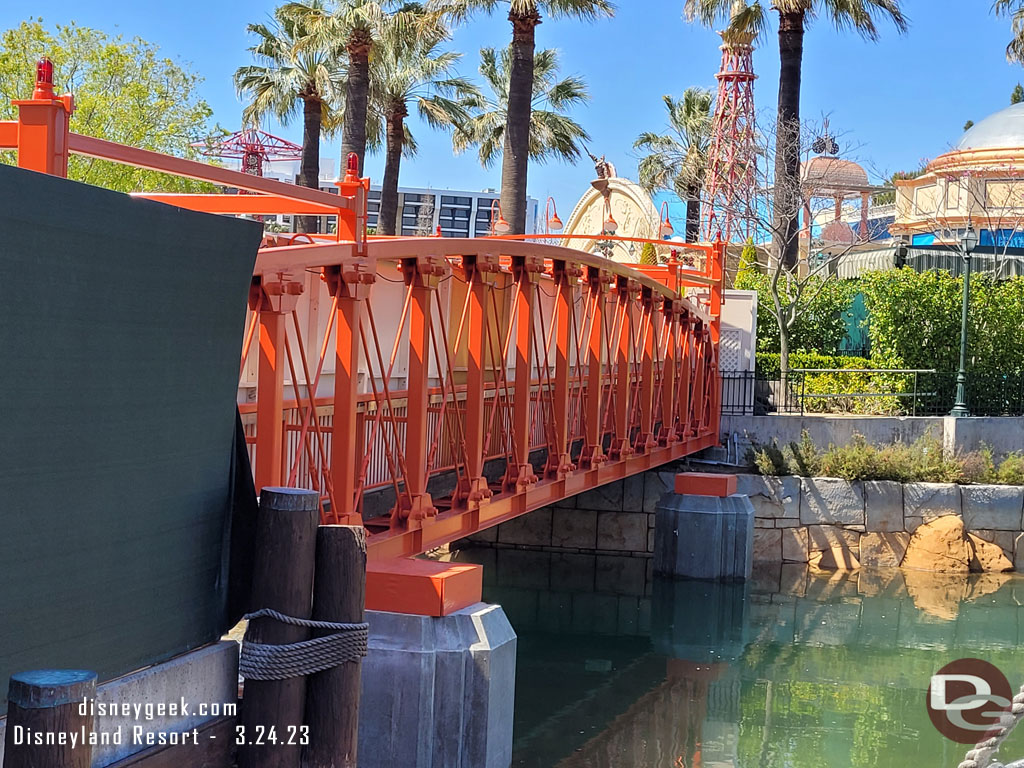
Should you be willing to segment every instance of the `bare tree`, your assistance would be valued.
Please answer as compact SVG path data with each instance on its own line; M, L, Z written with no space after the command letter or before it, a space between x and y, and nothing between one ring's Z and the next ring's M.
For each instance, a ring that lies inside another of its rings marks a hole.
M793 148L780 147L779 137L775 135L775 121L761 119L756 136L757 180L750 200L737 195L729 200L706 201L707 205L715 205L718 217L732 216L737 230L749 232L754 245L758 246L758 270L768 276L768 296L761 297L759 304L771 313L779 332L781 373L784 383L789 374L790 340L794 326L835 276L837 264L871 236L867 231L857 232L843 222L846 214L844 184L849 184L849 193L863 191L863 181L859 185L850 175L850 147L846 148L843 158L833 156L835 152L814 158L814 165L809 165L814 148L823 149L817 140L827 133L819 124L804 122L792 140L801 148L802 171L788 189L781 189L775 181L781 177L775 173L776 157L789 157ZM789 226L790 217L779 213L794 210L803 216L803 227ZM800 253L797 265L790 266L776 254ZM828 137L826 152L836 149L834 138ZM772 126L766 131L760 129L763 125Z

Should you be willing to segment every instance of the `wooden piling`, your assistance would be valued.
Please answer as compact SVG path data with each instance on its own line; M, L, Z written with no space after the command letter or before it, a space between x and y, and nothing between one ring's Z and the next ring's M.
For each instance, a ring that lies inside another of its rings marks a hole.
M89 741L94 727L94 716L90 705L95 700L97 676L94 672L82 670L36 670L12 675L9 683L7 721L4 751L3 768L90 768L93 750ZM43 744L33 744L36 737L42 737ZM50 734L57 743L46 743Z
M356 768L361 662L347 662L341 665L311 676L307 688L306 718L310 740L302 755L302 768ZM366 565L366 535L363 526L320 526L317 537L315 581L313 616L314 620L340 623L362 623L364 618ZM323 630L320 635L331 634L330 630Z
M261 493L257 526L251 610L270 609L298 619L310 619L317 529L319 520L319 502L317 492L288 488L264 488ZM283 680L245 680L241 710L242 741L239 745L238 768L298 768L301 756L306 688L306 677L296 677ZM246 637L255 642L275 645L295 643L308 639L308 629L278 622L268 617L251 621Z

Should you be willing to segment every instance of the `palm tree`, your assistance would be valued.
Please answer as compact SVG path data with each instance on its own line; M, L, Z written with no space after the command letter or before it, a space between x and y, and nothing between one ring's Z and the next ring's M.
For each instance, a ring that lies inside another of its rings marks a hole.
M581 156L583 143L590 138L582 126L565 114L574 106L588 102L589 98L585 82L579 77L558 78L558 54L554 49L538 51L535 58L534 91L529 110L528 159L543 163L552 158L574 161ZM480 164L488 169L505 149L509 110L509 95L513 53L510 47L499 54L492 48L483 48L481 52L480 72L491 93L480 98L479 111L464 127L454 133L453 144L456 153L461 153L472 147L477 147ZM503 217L510 218L505 212L503 197L502 207Z
M243 120L248 124L257 124L268 114L285 124L295 117L301 102L303 117L303 138L298 185L317 189L319 182L320 137L324 127L332 128L337 104L341 99L344 77L340 62L341 50L337 47L309 45L309 29L303 22L302 17L283 6L275 10L272 24L249 24L247 30L258 37L256 44L249 49L259 63L239 68L233 76L239 95L249 98L249 102L243 112ZM301 232L316 231L316 217L306 216L298 219L297 230ZM302 8L313 11L322 8L321 0L312 0Z
M1024 0L995 0L993 7L997 16L1008 16L1011 20L1012 39L1007 48L1007 59L1012 62L1024 63Z
M342 131L342 161L352 153L358 157L360 174L363 168L367 146L368 101L370 97L371 63L373 51L384 35L394 37L438 34L441 15L439 11L427 12L421 3L398 0L335 0L333 9L329 9L293 3L285 6L300 15L313 34L310 40L312 47L342 44L347 58L347 74Z
M838 29L851 28L868 40L875 41L879 35L877 21L882 18L890 19L900 32L907 30L908 22L902 11L900 0L772 0L770 8L778 13L779 22L778 33L781 69L780 74L776 136L774 215L774 234L777 257L789 270L794 268L798 259L800 146L800 93L804 34L807 22L816 16L827 16ZM730 20L727 33L762 35L767 25L767 11L761 0L749 4L744 0L686 0L685 9L688 20L697 19L710 26L724 19Z
M639 162L639 180L642 187L651 192L660 189L674 191L686 204L686 242L695 242L699 239L701 216L701 194L707 169L711 138L713 96L710 91L698 88L688 88L679 100L667 95L663 97L668 113L668 133L661 134L645 132L634 142L634 148L648 153Z
M536 98L536 28L542 22L542 12L553 18L566 17L593 19L614 14L614 6L610 0L430 0L430 7L442 9L458 21L477 10L491 12L500 6L507 6L513 33L508 66L507 121L503 139L503 157L501 202L504 216L510 222L512 234L525 234L528 165L533 153L531 141L534 135L534 125L530 113Z
M431 127L449 129L465 126L470 118L470 112L479 102L479 90L468 80L453 74L454 67L461 57L459 53L437 51L441 40L418 34L412 41L392 40L377 46L377 53L371 69L370 101L371 107L371 131L384 131L385 163L377 234L396 235L399 175L402 155L415 155L416 144L405 122L411 103L415 103L420 115ZM379 141L379 135L370 137Z

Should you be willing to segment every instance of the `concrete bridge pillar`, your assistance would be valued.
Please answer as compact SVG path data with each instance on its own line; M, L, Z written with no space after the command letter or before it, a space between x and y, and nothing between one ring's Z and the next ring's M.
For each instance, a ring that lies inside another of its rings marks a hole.
M414 559L372 562L368 564L366 621L369 625L368 654L362 665L358 763L360 768L506 768L511 764L517 638L501 606L481 603L482 573L481 566Z
M366 611L370 632L368 657L363 661L358 762L361 768L507 768L511 763L517 638L501 606L478 603L446 616L439 617L372 611Z
M656 507L654 538L654 572L659 575L710 580L746 580L751 576L754 517L754 510L748 497L736 494L736 476L696 473L683 473L676 477L675 492L666 493Z

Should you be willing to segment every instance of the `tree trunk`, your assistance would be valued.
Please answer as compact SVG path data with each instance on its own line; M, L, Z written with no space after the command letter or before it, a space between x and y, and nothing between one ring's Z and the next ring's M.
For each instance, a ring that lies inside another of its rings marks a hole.
M398 227L399 177L401 160L404 143L404 120L407 114L405 104L393 106L387 115L386 138L386 156L377 229L379 235L398 235L402 230Z
M777 403L777 408L789 410L788 407L791 402L789 367L789 358L790 354L789 347L788 329L784 327L784 324L780 323L779 332L780 330L780 390L781 402Z
M304 126L299 174L297 180L298 185L313 189L319 189L319 165L320 139L322 123L322 105L318 98L305 98L304 103ZM296 232L314 233L318 231L318 216L298 216L296 220Z
M345 101L345 117L343 126L341 163L344 169L349 154L355 153L359 161L359 175L363 174L367 140L366 135L366 126L369 85L369 56L372 45L372 38L369 32L364 30L357 30L351 35L346 47L349 58L349 65Z
M501 203L503 217L511 224L511 234L525 234L527 214L526 202L529 155L529 140L534 82L535 29L540 22L540 14L535 11L527 13L509 13L513 29L512 55L505 136L503 154Z
M774 229L776 258L789 270L795 269L799 255L799 214L801 205L800 184L800 98L804 27L805 20L804 11L779 12L780 84L779 88L774 205Z
M698 185L692 185L687 189L686 212L685 241L693 243L698 242L700 238L701 216L701 199L700 201L701 187Z

